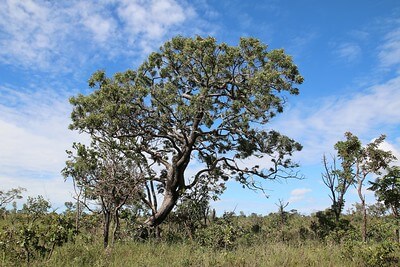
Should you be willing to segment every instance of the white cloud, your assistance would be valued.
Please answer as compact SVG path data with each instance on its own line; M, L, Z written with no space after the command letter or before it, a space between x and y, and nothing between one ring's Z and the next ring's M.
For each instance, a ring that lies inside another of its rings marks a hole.
M65 165L67 157L65 150L70 149L74 141L87 142L87 137L68 130L70 119L71 107L67 100L67 96L60 91L56 93L48 90L27 91L22 88L16 89L0 86L0 179L1 189L5 190L21 186L28 190L23 196L33 196L42 195L52 203L54 208L62 208L65 201L72 201L73 189L71 181L64 182L60 172Z
M400 64L400 27L398 27L386 35L386 37L383 44L380 48L380 50L378 56L381 63L384 67L391 67Z
M92 35L95 41L101 44L112 43L112 40L118 37L117 28L117 23L113 17L107 11L107 6L100 5L89 2L78 2L73 8L75 9L69 13L71 17L77 16L82 24Z
M31 65L35 63L41 67L45 67L49 60L52 52L57 53L56 43L54 42L55 38L61 39L60 32L56 30L61 26L57 19L58 12L52 13L49 5L44 2L39 2L30 0L24 1L19 1L7 0L2 6L0 10L0 38L0 60L10 63L16 59L23 65Z
M373 196L374 194L374 192L370 190L368 190L369 184L367 183L365 183L361 190L363 196ZM356 195L358 198L358 193L357 188L351 188L350 192L352 193L350 194Z
M2 174L0 174L0 179L1 189L8 190L12 188L22 187L28 190L22 194L24 198L17 203L25 203L27 196L35 197L41 195L46 199L50 201L53 209L63 208L65 202L69 201L73 201L74 191L72 183L70 180L64 181L63 177L59 176L54 176L50 178L32 178L24 176L5 176Z
M339 46L336 50L336 54L342 59L348 62L352 62L359 58L361 54L361 49L359 45L352 43L346 43L339 45Z
M2 171L10 172L15 169L42 170L52 170L56 166L60 167L59 156L59 152L65 150L65 148L59 145L58 140L49 140L46 136L42 136L38 134L29 132L28 129L21 128L11 123L0 120L0 127L2 130L0 134L1 141L0 145L2 153L1 154L0 159Z
M350 30L350 35L354 38L360 41L367 41L370 36L370 33L368 31L362 30L352 30L351 32Z
M93 61L96 54L101 53L107 57L112 57L129 54L138 55L148 52L158 47L161 41L172 34L187 32L196 28L192 21L192 27L184 27L184 23L195 16L195 12L192 7L174 0L140 1L115 0L95 2L79 0L57 2L41 0L28 0L24 1L6 0L0 11L0 61L17 66L45 70L70 70L72 64L82 64L88 60Z
M41 172L55 174L59 174L64 165L66 158L65 150L71 148L72 142L79 139L83 141L83 136L78 137L77 133L68 130L71 108L66 96L51 93L45 90L28 93L28 92L23 93L9 88L0 87L0 152L0 174L7 175L15 175L19 172Z
M308 188L299 188L292 190L290 194L290 198L288 200L289 203L295 203L305 199L306 194L311 192L312 190Z
M385 151L391 151L393 154L397 159L391 164L396 165L400 165L400 151L398 147L396 147L392 144L386 141L385 141L378 147L381 149Z
M400 76L383 84L372 87L358 94L332 97L307 106L299 106L287 111L277 122L274 127L303 144L304 148L302 152L296 154L301 163L319 163L323 153L332 152L334 143L344 138L343 135L346 131L352 132L363 140L368 141L382 134L389 134L385 131L393 131L392 129L400 125L400 114L397 109L400 105ZM388 136L388 140L395 139L396 136ZM400 144L392 144L396 147Z
M188 6L187 10L176 1L172 0L148 1L134 1L122 0L117 9L118 15L122 22L125 26L123 31L127 33L129 37L128 41L132 44L139 42L141 48L147 52L149 52L153 47L154 40L158 40L167 34L167 32L185 21L185 20L194 15L194 10Z

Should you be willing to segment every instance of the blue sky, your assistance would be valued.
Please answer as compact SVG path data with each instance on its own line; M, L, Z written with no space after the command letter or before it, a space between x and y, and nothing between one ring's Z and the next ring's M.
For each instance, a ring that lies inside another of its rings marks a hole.
M64 182L60 174L66 159L65 150L71 147L72 141L85 139L67 129L71 108L67 99L80 92L90 93L86 81L95 70L104 69L110 74L130 68L136 68L150 52L156 49L165 41L178 34L186 36L203 35L215 36L218 41L236 45L240 36L253 36L268 44L270 48L282 48L293 57L305 79L298 96L291 97L284 113L276 118L269 127L277 129L302 143L305 149L294 157L301 165L300 171L306 179L264 183L269 199L259 193L245 190L233 182L228 182L228 189L219 202L212 203L219 213L232 210L265 214L277 210L278 198L290 202L288 208L307 213L327 208L330 204L327 190L321 183L322 153L333 153L333 144L342 139L344 132L351 131L366 143L383 133L388 136L384 148L392 150L400 159L400 2L396 0L358 0L320 1L316 0L276 1L197 0L193 1L173 0L156 0L152 1L124 0L88 1L0 0L0 189L22 186L28 189L27 195L43 195L51 201L54 207L61 207L65 201L71 200L72 187L70 182ZM348 207L358 199L352 189L347 198ZM369 203L374 201L373 193L366 192Z

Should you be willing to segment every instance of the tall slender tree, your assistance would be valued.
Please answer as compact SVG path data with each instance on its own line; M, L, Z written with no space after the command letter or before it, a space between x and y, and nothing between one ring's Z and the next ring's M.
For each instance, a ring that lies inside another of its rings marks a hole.
M361 233L362 233L362 240L365 242L367 238L367 215L365 199L363 192L364 181L366 180L367 176L371 174L380 175L382 170L388 167L389 163L395 159L391 151L384 151L378 147L385 141L385 135L382 135L363 147L361 142L358 137L349 132L345 133L346 141L340 141L335 144L335 148L338 152L338 156L342 161L342 169L341 174L345 179L350 181L354 180L361 203L363 221Z

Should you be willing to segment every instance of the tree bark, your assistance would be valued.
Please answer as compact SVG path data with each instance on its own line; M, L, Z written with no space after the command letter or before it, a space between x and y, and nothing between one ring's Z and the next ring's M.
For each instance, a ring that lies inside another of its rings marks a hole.
M365 204L365 199L363 199L362 204L363 221L362 228L362 241L365 242L367 241L367 214Z
M164 198L162 203L160 207L157 212L148 219L145 223L147 226L151 227L155 227L159 225L163 222L174 207L175 206L179 196L179 193L174 190L166 190Z
M365 242L366 242L367 236L367 214L366 209L365 198L362 193L362 184L364 179L360 179L358 182L358 194L361 201L362 213L362 219L363 219L361 232L362 236L362 241Z
M78 199L76 205L76 209L75 226L75 230L77 234L79 230L79 226L81 211L81 206L79 198Z
M106 211L103 211L104 217L103 236L103 240L104 248L107 248L109 240L109 232L110 226L111 214L108 210L104 210Z
M119 236L120 223L119 218L119 209L117 209L115 210L114 219L114 228L112 236L112 244L114 244L116 240Z

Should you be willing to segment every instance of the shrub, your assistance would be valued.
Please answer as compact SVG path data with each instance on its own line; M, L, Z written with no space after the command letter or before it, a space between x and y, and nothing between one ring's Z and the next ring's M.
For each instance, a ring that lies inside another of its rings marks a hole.
M233 220L233 214L225 213L223 217L212 223L206 227L196 230L196 240L200 245L220 249L231 249L237 246L236 239L244 235L244 230L235 222Z
M389 241L378 243L366 243L358 241L349 241L344 243L344 250L343 257L347 258L358 265L367 266L397 266L400 262L400 257L399 253L400 249L400 245L397 243Z

